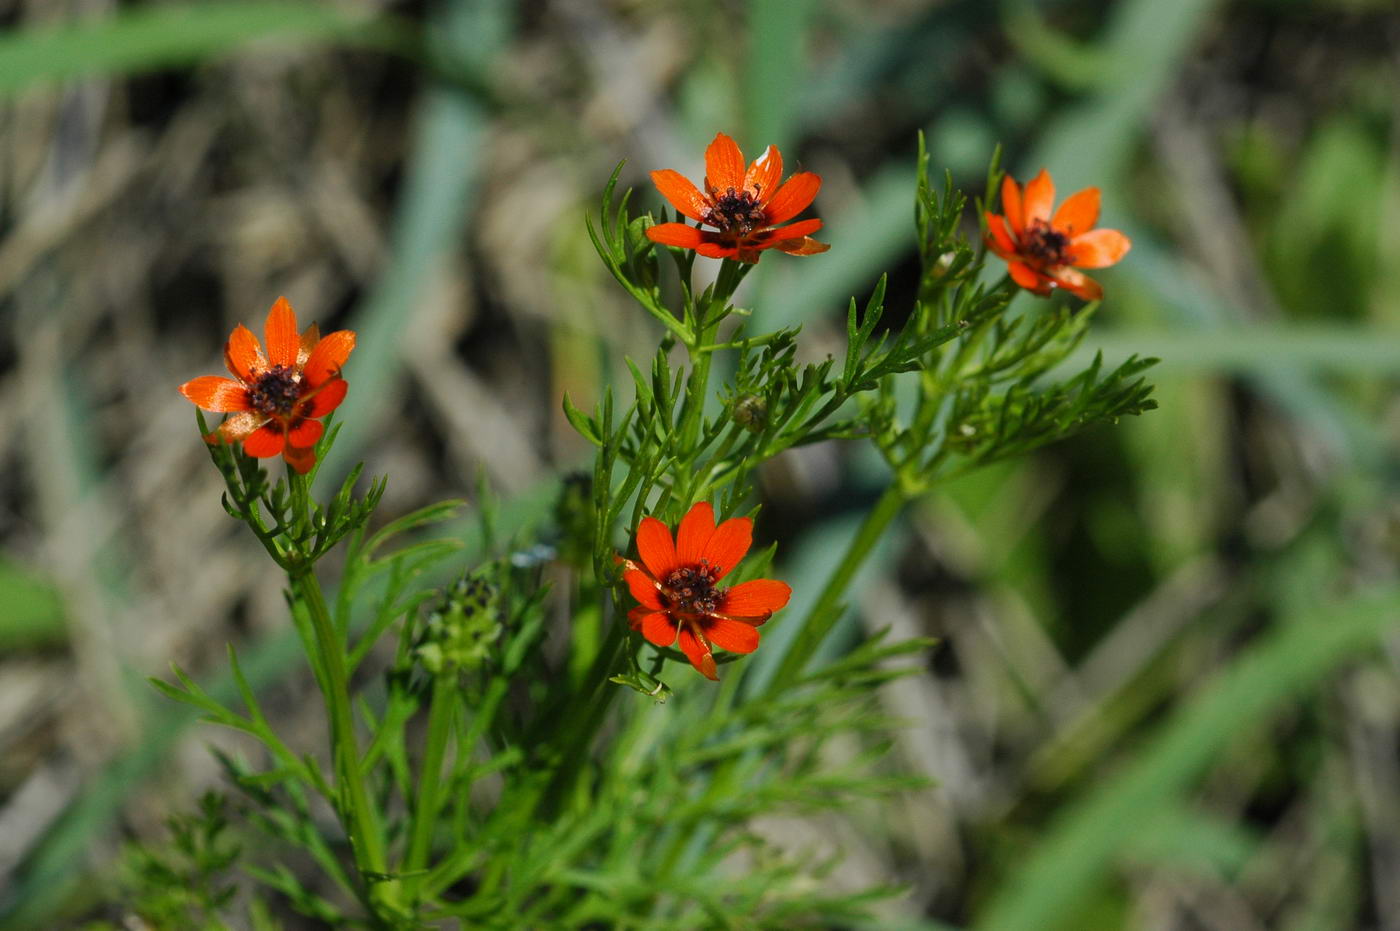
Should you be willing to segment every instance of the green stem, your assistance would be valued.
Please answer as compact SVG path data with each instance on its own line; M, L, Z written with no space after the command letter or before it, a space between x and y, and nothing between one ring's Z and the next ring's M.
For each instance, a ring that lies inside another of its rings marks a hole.
M840 604L857 571L872 552L895 517L900 513L906 498L897 477L867 515L849 545L839 565L805 619L802 626L768 687L769 695L778 694L795 681L840 617Z
M347 832L358 871L371 892L368 899L391 907L397 893L396 884L374 880L370 875L387 873L387 861L376 813L370 802L359 764L360 759L353 719L344 654L344 645L337 636L319 583L310 567L305 567L291 577L294 588L305 605L315 634L326 686L324 696L331 725L331 737L341 818Z
M703 350L716 338L727 304L748 271L742 264L730 259L725 259L705 305L695 307L694 321L695 341L686 345L692 368L687 384L676 448L682 455L683 461L692 460L698 451L695 447L698 442L708 390L713 352ZM689 484L696 478L688 473L679 490L690 492ZM681 501L682 507L690 501Z
M455 674L445 672L434 677L429 709L427 740L420 774L416 805L413 812L409 844L403 871L407 874L416 874L425 868L440 809L439 793L442 768L452 727ZM405 896L410 903L416 903L424 875L408 875L404 878Z
M531 805L531 812L541 809L554 818L578 778L587 769L586 755L594 737L601 726L614 697L623 690L608 681L609 673L616 669L626 644L628 628L615 617L593 665L584 681L593 683L592 692L581 701L575 702L559 719L548 739L551 745L559 739L558 756L552 761L556 769L541 796L537 796Z
M687 380L686 392L681 421L678 428L679 439L677 449L688 453L697 440L700 427L703 421L703 411L708 391L708 384L712 357L711 353L701 353L690 347L691 372ZM710 327L701 326L699 339L703 343L704 339L710 332Z

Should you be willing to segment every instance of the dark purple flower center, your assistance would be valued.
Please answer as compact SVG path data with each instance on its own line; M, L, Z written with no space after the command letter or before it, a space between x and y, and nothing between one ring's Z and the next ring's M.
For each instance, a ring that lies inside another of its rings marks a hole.
M1070 264L1069 254L1071 240L1068 235L1055 229L1046 220L1035 220L1025 229L1022 239L1022 252L1026 257L1035 259L1045 266L1061 266Z
M759 228L769 225L763 208L753 193L746 188L738 191L730 187L724 194L712 195L712 206L706 208L702 215L703 221L725 232L744 236Z
M248 391L251 408L266 415L289 415L293 410L300 399L300 374L288 366L275 366L256 376Z
M717 568L703 561L700 565L683 567L672 571L662 579L662 600L668 607L684 613L697 615L712 614L717 611L724 592L715 587L718 574Z

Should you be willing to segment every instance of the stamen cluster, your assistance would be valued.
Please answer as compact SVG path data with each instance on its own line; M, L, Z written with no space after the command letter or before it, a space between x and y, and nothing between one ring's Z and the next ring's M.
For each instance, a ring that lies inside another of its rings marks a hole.
M1069 264L1070 260L1069 249L1071 242L1070 236L1054 228L1046 220L1035 220L1029 226L1024 235L1024 248L1027 255L1036 259L1048 266L1057 266Z
M713 206L707 207L703 212L703 222L716 227L722 232L739 236L745 236L755 230L767 226L767 218L764 209L753 193L746 189L737 191L731 186L726 192L714 197Z
M718 571L705 561L699 565L682 567L670 573L662 581L661 599L670 607L687 614L711 614L717 611L725 592L715 587L718 580Z
M269 415L289 415L301 397L300 384L301 376L290 367L277 365L258 375L248 391L250 406L256 411Z

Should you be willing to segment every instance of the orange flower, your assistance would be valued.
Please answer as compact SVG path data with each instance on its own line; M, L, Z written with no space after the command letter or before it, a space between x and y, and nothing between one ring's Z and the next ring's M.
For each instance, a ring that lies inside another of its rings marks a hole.
M716 646L733 653L752 653L761 640L757 629L788 602L792 589L783 582L766 579L751 580L726 589L716 584L743 559L752 542L752 520L734 517L715 527L714 512L708 501L694 504L680 524L675 542L668 527L655 517L644 517L637 530L636 543L642 564L623 559L623 579L640 604L629 612L630 626L658 647L677 644L696 669L713 681L718 678L712 649Z
M355 332L341 329L322 338L314 324L298 335L295 313L285 298L279 298L270 310L265 326L266 357L255 335L240 323L225 344L225 364L235 379L204 375L180 385L179 391L202 410L232 413L206 441L242 442L247 455L263 458L281 455L298 473L306 473L315 463L314 445L324 432L319 419L336 408L346 396L347 384L339 373L355 344Z
M647 228L647 236L655 242L694 250L703 256L714 258L734 258L747 263L756 263L762 250L773 248L796 256L825 252L831 247L808 236L822 227L821 219L807 219L782 228L778 226L808 208L820 188L821 178L813 172L799 172L780 185L784 161L774 145L745 169L743 155L732 138L719 132L706 150L705 193L673 169L653 171L650 176L662 195L683 215L702 224L717 227L717 233L680 223L664 223Z
M1002 180L1002 205L1006 216L987 213L989 249L1007 262L1010 275L1019 286L1045 297L1055 287L1062 287L1085 301L1102 297L1102 286L1074 268L1105 268L1118 262L1132 245L1123 233L1109 229L1095 229L1100 207L1100 190L1093 186L1073 194L1051 215L1055 191L1051 177L1044 169L1022 189L1009 175Z

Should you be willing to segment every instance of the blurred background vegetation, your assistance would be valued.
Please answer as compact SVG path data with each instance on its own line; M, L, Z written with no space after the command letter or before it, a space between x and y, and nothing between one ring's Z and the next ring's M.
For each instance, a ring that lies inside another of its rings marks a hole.
M344 4L0 1L0 895L0 926L52 928L102 914L122 842L161 837L161 820L218 781L206 744L229 741L156 696L142 680L172 659L217 686L230 640L272 705L316 735L312 685L287 629L277 577L218 504L219 487L176 384L218 368L218 348L235 322L258 324L276 295L287 294L303 319L360 331L335 469L359 458L391 477L383 518L445 496L473 497L481 473L513 523L547 514L558 477L588 455L559 412L563 392L587 408L606 384L626 385L624 355L646 357L656 335L592 256L581 218L620 158L643 207L660 208L644 171L669 166L697 177L703 144L723 129L754 154L770 141L825 179L816 207L833 250L815 259L766 258L747 295L759 327L800 323L812 359L839 346L844 306L889 268L896 312L917 282L911 203L916 131L926 131L934 163L975 193L995 144L1020 179L1048 166L1062 195L1092 183L1105 190L1103 224L1129 233L1134 251L1102 277L1109 295L1083 353L1158 355L1158 411L960 480L919 503L863 579L847 628L939 637L924 673L887 689L889 709L912 721L892 754L938 787L828 821L775 824L772 830L845 857L837 882L906 884L879 927L1400 929L1400 590L1395 583L1400 527L1400 403L1400 19L1392 0L730 0L546 0ZM828 444L788 454L763 475L764 533L780 539L781 576L809 599L886 478L874 460Z

